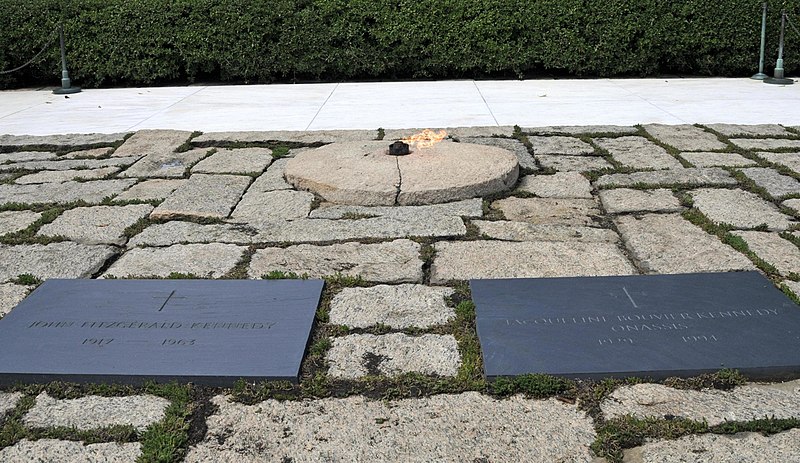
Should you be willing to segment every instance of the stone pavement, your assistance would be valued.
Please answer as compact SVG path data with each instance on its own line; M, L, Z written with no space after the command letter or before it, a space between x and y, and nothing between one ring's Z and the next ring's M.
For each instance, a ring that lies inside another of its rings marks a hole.
M472 278L546 277L676 273L759 269L784 291L800 294L800 127L757 125L650 126L460 128L451 131L451 141L510 149L521 163L520 179L512 191L487 197L421 206L333 205L308 192L295 190L283 177L288 157L323 144L396 139L406 133L378 130L307 132L260 132L198 133L170 130L144 130L131 134L40 136L0 135L0 314L6 314L42 280L50 278L169 278L189 275L200 278L328 277L328 283L299 386L196 390L188 398L167 389L9 388L0 394L0 461L151 461L476 461L620 461L722 461L799 461L800 383L750 384L730 389L687 390L660 384L617 385L596 395L551 393L549 398L503 393L483 383L465 280ZM675 441L645 432L642 439L609 449L599 445L612 423L669 425L679 418L701 428ZM725 422L735 422L742 431L774 430L772 434L724 434ZM171 428L179 438L168 444L157 438ZM162 457L153 447L173 451Z

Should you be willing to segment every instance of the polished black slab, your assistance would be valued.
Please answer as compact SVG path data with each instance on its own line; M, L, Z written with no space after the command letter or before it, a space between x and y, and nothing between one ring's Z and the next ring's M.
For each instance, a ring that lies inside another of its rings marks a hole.
M248 380L297 380L324 283L319 280L47 280L0 321L0 383L65 381L76 382L109 382L139 384L147 380L188 382L218 386L231 386L240 378Z
M736 369L753 378L800 377L800 308L758 272L527 279L471 280L470 285L476 308L477 330L482 349L486 376L492 378L533 373L588 379L637 376L658 379L673 376L693 376L726 368Z

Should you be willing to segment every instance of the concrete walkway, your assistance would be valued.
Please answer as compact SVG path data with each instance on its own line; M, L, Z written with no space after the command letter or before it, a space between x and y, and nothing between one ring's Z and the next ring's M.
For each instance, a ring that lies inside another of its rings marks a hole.
M800 86L775 86L744 78L657 78L641 79L462 81L301 84L166 87L87 90L68 97L53 95L49 89L0 92L0 133L38 135L69 133L112 133L154 128L209 131L367 129L388 128L518 125L524 126L661 123L665 124L718 123L800 125Z

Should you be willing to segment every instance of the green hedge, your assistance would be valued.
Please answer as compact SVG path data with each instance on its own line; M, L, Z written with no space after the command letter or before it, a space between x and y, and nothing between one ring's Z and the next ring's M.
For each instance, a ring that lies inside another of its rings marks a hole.
M0 0L0 69L12 68L30 59L51 36L56 23L63 17L68 41L68 57L72 79L82 86L135 85L195 81L264 82L306 80L515 77L535 75L608 76L644 76L668 73L725 76L747 76L757 70L761 1L743 0L363 0ZM36 64L12 75L0 75L0 88L58 83L60 64L55 43ZM786 73L800 69L800 38L790 29L787 33ZM769 23L768 64L775 63L779 1L773 0ZM800 26L800 8L793 1L795 22Z

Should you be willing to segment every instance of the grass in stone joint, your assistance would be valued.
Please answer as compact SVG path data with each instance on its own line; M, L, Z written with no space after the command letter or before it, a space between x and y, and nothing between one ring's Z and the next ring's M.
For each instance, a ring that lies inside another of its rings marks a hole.
M64 207L52 207L40 211L41 215L36 221L24 229L14 233L3 235L0 239L0 244L14 245L23 244L40 244L44 245L56 242L64 241L67 239L62 236L37 236L36 234L42 226L52 222L62 213L67 209Z
M300 279L305 280L309 278L308 273L299 274L292 272L287 272L275 270L262 275L260 278L266 280L271 280L294 279Z
M195 138L203 134L203 132L199 131L193 131L185 142L175 149L175 152L179 153L186 152L193 148L191 141Z
M700 375L695 377L689 378L670 377L662 381L664 385L675 389L690 390L717 389L718 390L731 390L738 386L744 385L747 381L746 377L737 370L731 369L723 369L713 373Z
M598 427L596 440L590 446L591 450L598 456L607 458L610 463L620 463L623 459L623 450L643 445L648 438L663 439L674 439L691 434L706 433L709 429L706 423L680 418L670 420L651 418L640 419L630 416L623 416L606 421Z
M11 282L16 284L30 286L38 286L44 281L31 274L26 273L24 274L19 274L16 278L11 280Z
M376 141L380 141L384 140L385 136L385 129L381 127L380 126L377 130L377 134L375 139Z

